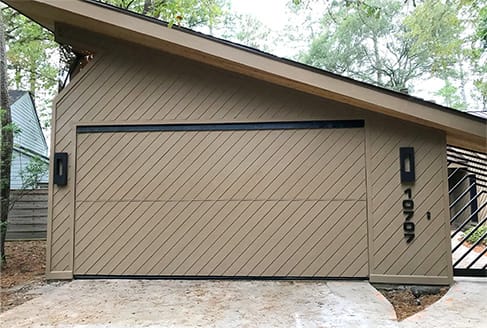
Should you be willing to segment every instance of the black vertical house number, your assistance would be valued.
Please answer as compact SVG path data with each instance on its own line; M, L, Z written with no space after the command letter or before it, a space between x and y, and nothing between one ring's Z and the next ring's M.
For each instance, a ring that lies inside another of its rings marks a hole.
M413 242L415 235L415 225L412 221L414 214L414 202L413 197L412 190L409 186L404 192L406 198L402 202L402 207L405 218L403 225L403 232L407 243ZM400 164L401 184L411 184L415 182L415 170L414 147L400 147Z
M407 198L402 201L403 212L405 216L405 220L403 224L403 229L405 238L407 243L410 243L414 239L415 235L415 225L412 221L414 214L414 202L412 198L412 191L410 187L405 190L405 194Z

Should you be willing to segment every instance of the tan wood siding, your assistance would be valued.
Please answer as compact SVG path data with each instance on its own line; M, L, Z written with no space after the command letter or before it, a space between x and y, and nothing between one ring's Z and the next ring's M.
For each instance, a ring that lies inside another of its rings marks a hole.
M448 219L448 213L445 209L445 172L446 146L444 136L440 133L388 120L375 120L369 122L370 139L367 144L370 149L370 185L368 191L371 195L369 205L371 209L370 226L372 227L371 258L371 274L381 275L428 276L448 278L451 274L450 250L448 244L449 239L445 231ZM400 184L399 163L399 147L414 147L416 167L416 182L411 185ZM412 220L415 224L415 238L411 243L407 243L404 236L403 225L405 218L402 207L402 201L406 199L405 190L410 186L415 207L415 213ZM431 220L427 220L427 211L431 211Z
M449 251L447 231L442 235L440 225L446 227L445 204L440 205L444 192L438 181L440 174L436 169L440 168L445 150L445 136L434 130L406 124L342 104L318 98L292 90L247 78L168 55L134 47L127 48L113 45L113 54L97 52L95 58L57 98L53 131L53 150L69 152L70 160L68 187L53 186L49 271L52 277L68 277L73 268L74 196L75 187L83 201L76 204L76 211L88 209L87 204L95 199L89 197L87 180L80 182L80 186L74 186L75 148L79 152L78 159L92 158L78 170L83 174L97 161L108 163L99 155L110 150L102 143L113 144L114 150L124 148L109 139L114 135L100 135L97 147L90 147L90 137L80 134L79 145L75 141L75 124L144 124L186 122L251 122L264 121L364 119L366 123L367 204L368 226L368 242L371 261L370 274L388 282L408 280L413 273L419 277L414 283L428 283L449 274L451 267L445 254ZM400 145L417 147L418 174L419 178L415 191L421 217L427 209L433 213L433 221L419 223L417 240L407 247L401 232L403 220L400 199L403 194L399 181L399 149ZM133 211L147 210L141 218L135 237L147 232L141 227L152 222L147 213L170 210L172 194L152 195L133 179L135 191L150 199L150 203L144 203L142 197L131 200L120 198L120 205L141 206ZM325 273L331 275L352 274L345 269L355 261L352 257L327 259L328 263L337 263L337 270ZM254 201L279 206L283 200L298 213L304 213L310 204L300 204L291 199L279 200L282 195L269 201L262 199ZM134 136L132 151L136 153L163 145L156 142L148 143L149 137L139 139ZM366 202L361 200L353 206L339 208L338 200L316 200L327 211L335 206L338 214ZM122 208L107 206L112 203L101 197L101 202L94 205L89 211L99 208L100 213L112 215ZM222 206L220 210L250 215L255 207L242 208L240 204L234 208L229 205ZM187 169L193 174L192 181L182 185L178 193L190 190L189 185L197 182L198 168L190 165ZM311 238L317 238L323 229L309 222L305 233ZM347 254L356 254L352 244L346 244L343 251ZM221 205L213 198L214 205L207 211L217 211ZM141 178L146 183L156 173L152 172ZM336 210L330 210L330 222L340 219L332 214ZM355 184L360 173L354 177L343 175ZM218 242L207 249L214 251L222 245ZM126 197L119 187L113 194ZM113 176L107 175L107 180L120 184ZM356 241L367 249L367 240ZM423 254L427 255L424 261L415 262ZM102 190L93 190L99 196L103 196ZM385 254L386 247L391 247L391 254ZM142 244L136 251L150 247ZM270 244L264 244L263 252L267 251ZM189 261L180 265L187 270ZM190 216L189 222L196 222L194 216ZM267 256L277 256L273 250ZM315 234L311 227L318 229L319 233ZM290 214L289 220L298 219ZM145 171L149 163L140 168ZM119 265L111 262L106 266ZM311 250L313 243L306 246Z
M57 98L54 116L56 122L53 133L56 152L67 152L72 157L75 146L72 142L73 122L130 122L213 121L301 120L358 118L357 111L347 106L313 97L308 97L298 92L226 73L222 71L206 67L171 56L135 48L129 52L118 48L117 55L98 53L94 60L85 68ZM69 242L72 222L69 211L72 198L70 188L53 186L53 194L51 271L60 271L71 270L71 262ZM72 175L68 175L68 186L72 186ZM74 165L72 161L68 171L72 172ZM134 65L138 69L129 69ZM183 107L181 102L187 103L192 100Z
M162 132L78 134L76 185L75 258L74 274L187 275L245 276L317 276L366 277L368 272L366 229L364 129L351 129Z

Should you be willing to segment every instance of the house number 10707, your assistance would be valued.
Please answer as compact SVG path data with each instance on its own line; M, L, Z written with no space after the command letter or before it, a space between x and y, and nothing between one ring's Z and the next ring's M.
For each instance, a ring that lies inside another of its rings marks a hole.
M403 224L404 235L408 244L414 239L415 235L415 225L412 221L414 214L414 202L412 198L412 192L411 188L406 188L405 193L408 199L403 200L402 204L403 208L403 212L405 216L405 220Z

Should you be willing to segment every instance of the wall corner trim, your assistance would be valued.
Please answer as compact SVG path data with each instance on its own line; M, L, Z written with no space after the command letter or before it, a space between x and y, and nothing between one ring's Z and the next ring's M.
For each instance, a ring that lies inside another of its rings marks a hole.
M371 274L369 279L370 283L402 284L401 285L407 284L420 285L452 285L453 281L450 277L446 276L433 276L411 275L393 275L375 274Z
M47 272L46 275L46 279L49 280L72 280L73 278L73 272L71 271L53 271L51 272Z

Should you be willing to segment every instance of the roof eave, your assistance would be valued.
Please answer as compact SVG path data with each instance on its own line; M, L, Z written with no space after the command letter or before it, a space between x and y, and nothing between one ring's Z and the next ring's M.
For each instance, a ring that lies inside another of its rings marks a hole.
M65 1L31 0L25 1L3 0L8 4L53 31L57 22L76 26L112 37L136 43L148 47L171 53L237 73L295 89L312 94L426 126L445 131L450 144L487 153L487 120L475 117L410 97L400 95L348 79L342 79L329 74L293 65L248 51L177 29L168 28L151 20L142 19L135 15L131 15L87 1Z

